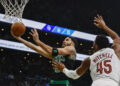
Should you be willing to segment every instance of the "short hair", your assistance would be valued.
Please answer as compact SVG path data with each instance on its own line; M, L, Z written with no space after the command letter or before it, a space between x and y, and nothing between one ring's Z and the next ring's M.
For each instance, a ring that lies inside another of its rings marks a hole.
M109 42L108 38L104 35L98 35L95 40L95 42L98 46L100 49L109 47Z
M71 38L71 39L74 43L75 44L75 48L79 47L78 46L78 42L76 38L72 37L68 37L70 38Z

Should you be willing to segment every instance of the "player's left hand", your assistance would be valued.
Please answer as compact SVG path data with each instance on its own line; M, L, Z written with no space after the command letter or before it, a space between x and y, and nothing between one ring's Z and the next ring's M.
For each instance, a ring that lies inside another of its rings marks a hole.
M65 65L64 64L60 62L52 61L52 64L53 68L59 70L61 73L65 67Z
M39 40L39 36L37 30L35 29L31 29L31 32L28 34L32 35L34 41L37 42Z

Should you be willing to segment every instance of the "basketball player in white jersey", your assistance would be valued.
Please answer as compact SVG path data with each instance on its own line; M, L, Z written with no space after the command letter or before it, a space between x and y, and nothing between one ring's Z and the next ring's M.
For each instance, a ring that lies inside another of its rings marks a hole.
M94 52L94 54L84 60L80 66L75 70L71 70L67 69L63 63L59 62L55 62L54 60L53 65L54 68L59 70L64 73L67 77L74 79L79 79L77 78L81 77L89 68L91 72L91 75L93 82L91 86L118 86L120 78L119 75L120 70L119 69L119 60L118 56L117 56L112 48L108 48L109 43L108 39L104 36L102 35L98 35L95 40L93 44Z
M106 25L104 19L101 17L103 16L97 15L98 16L94 18L94 25L99 28L104 30L113 40L114 42L112 46L112 47L114 50L119 59L120 59L120 38L117 34L116 32L115 32ZM120 86L120 80L119 82L119 86ZM119 76L120 78L120 73ZM120 65L120 64L119 63L119 65Z
M120 38L117 34L117 33L110 29L105 23L102 17L103 16L97 15L98 16L94 18L94 25L99 28L104 30L113 40L114 42L112 46L112 47L114 50L119 59L120 59Z

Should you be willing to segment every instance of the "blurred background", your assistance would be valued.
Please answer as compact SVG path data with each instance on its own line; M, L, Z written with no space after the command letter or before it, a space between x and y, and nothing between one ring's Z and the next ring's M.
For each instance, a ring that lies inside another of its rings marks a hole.
M97 28L93 25L93 21L94 17L98 14L102 15L107 25L112 29L119 34L119 30L120 24L119 19L120 21L120 4L119 6L120 2L119 0L30 0L26 6L23 13L23 18L55 26L63 27L64 28L68 28L72 30L91 34L93 35L97 35L101 34L108 35L102 30ZM51 80L59 80L61 75L62 74L56 74L52 68L51 64L51 60L48 59L37 53L19 50L2 47L0 47L0 86L49 86ZM62 42L66 36L64 35L58 34L43 30L38 30L39 34L40 40L49 45L53 47L61 47ZM93 41L88 40L84 39L76 38L78 41L77 53L84 55L91 55L92 53L92 45ZM12 37L10 33L10 28L11 24L9 23L4 22L0 22L0 39L19 43L19 42ZM74 80L68 79L70 82L70 86L91 86L92 81L90 77L90 71L86 71L88 72L78 80ZM27 29L25 33L22 37L23 38L33 43L34 43L33 39L32 38L29 34L29 33L32 28L30 27L26 27ZM75 63L75 65L74 69L80 65L82 61L77 59ZM0 3L0 13L4 14L4 9ZM63 75L62 79L67 78ZM53 86L61 86L59 85L50 85ZM60 85L63 86L65 85Z

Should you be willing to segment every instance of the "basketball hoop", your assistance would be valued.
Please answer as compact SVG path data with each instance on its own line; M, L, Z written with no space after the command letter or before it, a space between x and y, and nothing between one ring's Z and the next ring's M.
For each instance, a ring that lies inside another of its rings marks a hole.
M29 0L0 0L0 2L4 8L5 10L5 16L2 18L5 19L7 21L12 23L17 22L22 22L22 15L25 7Z

